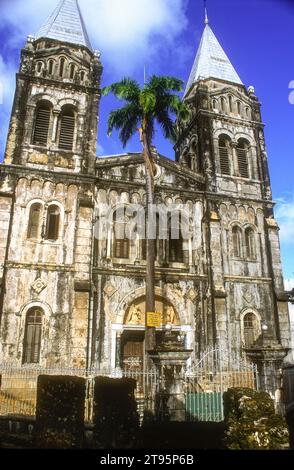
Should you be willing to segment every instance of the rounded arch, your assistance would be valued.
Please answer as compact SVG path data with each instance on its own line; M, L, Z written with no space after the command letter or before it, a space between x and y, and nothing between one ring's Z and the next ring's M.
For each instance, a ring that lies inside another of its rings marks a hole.
M145 315L145 295L140 296L142 297L138 297L130 303L127 307L125 311L123 322L124 326L133 328L138 327L145 328L145 322L146 324ZM179 316L173 304L164 297L157 295L155 297L155 308L157 312L161 313L161 326L169 324L175 327L180 327L180 321Z
M51 106L55 108L57 105L57 100L52 96L46 93L38 93L38 94L31 96L28 101L28 105L31 106L36 106L42 101L50 103Z
M53 313L51 308L48 303L41 301L38 300L34 301L30 300L30 301L22 305L21 310L16 314L24 319L28 311L32 308L38 308L42 309L45 315L46 319L49 319L52 314Z
M219 139L221 135L222 136L223 136L229 139L229 140L233 140L234 138L234 133L229 129L227 129L223 127L221 128L219 128L214 131L213 136L215 139Z
M29 212L32 205L35 204L39 204L43 206L45 206L45 202L41 199L37 197L33 197L35 198L30 199L27 204L26 209Z
M73 98L64 98L60 100L59 100L57 104L61 112L65 106L73 106L71 107L75 109L76 113L77 112L79 108L79 101Z
M239 132L235 134L235 139L237 143L241 142L245 142L247 143L249 147L251 147L255 145L254 138L249 134L243 132Z
M262 326L262 318L259 312L254 308L249 307L242 310L240 314L241 334L241 338L243 346L248 347L252 346L253 344L262 333L261 324Z
M124 324L125 315L129 307L138 299L145 297L145 287L141 287L132 291L125 296L118 305L115 314L114 312L115 323L120 324ZM179 325L185 325L185 319L184 319L181 311L175 307L173 299L169 295L169 294L159 287L155 287L155 297L163 299L174 308L179 320Z

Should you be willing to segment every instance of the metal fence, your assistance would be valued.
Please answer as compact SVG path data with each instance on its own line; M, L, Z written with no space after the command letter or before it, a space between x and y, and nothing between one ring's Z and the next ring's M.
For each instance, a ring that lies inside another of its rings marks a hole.
M259 390L259 384L257 366L239 358L225 357L220 349L210 349L202 358L199 362L195 364L190 373L186 374L186 387L185 391L186 407L186 419L192 421L221 421L224 419L223 398L223 393L230 388L241 387Z
M77 376L86 378L85 422L92 422L93 415L94 378L98 376L117 378L131 378L136 380L135 396L141 421L146 410L159 420L214 421L222 421L224 416L223 411L223 393L230 387L247 387L258 390L258 379L256 366L240 361L235 361L234 366L230 365L222 355L220 350L212 349L203 355L202 359L191 368L182 370L168 368L168 375L164 369L153 369L147 372L117 369L113 370L87 369L51 369L34 366L15 366L10 364L0 365L0 373L2 380L0 391L0 416L19 415L34 417L36 411L37 389L38 375L50 375Z
M124 371L117 369L111 371L96 369L80 369L72 368L70 369L44 368L33 366L26 366L18 367L10 365L0 365L0 375L2 376L0 392L0 416L19 415L34 417L36 412L37 390L37 383L39 375L72 376L82 377L86 379L85 421L91 423L93 416L94 378L98 376L102 377L119 378L131 378L136 380L135 398L137 402L138 411L141 417L145 408L153 409L154 405L154 396L157 380L157 372L155 369L149 372L131 371Z

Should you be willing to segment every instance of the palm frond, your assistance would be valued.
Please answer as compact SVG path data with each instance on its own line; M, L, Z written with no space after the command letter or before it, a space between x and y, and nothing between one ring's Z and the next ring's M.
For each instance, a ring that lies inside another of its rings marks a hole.
M167 93L168 91L179 92L183 91L183 81L174 77L168 76L157 76L153 75L148 81L148 82L147 86L151 89L155 89L157 93Z
M151 90L146 87L144 87L140 94L139 102L143 112L145 115L152 114L153 114L154 110L156 106L156 94Z
M130 102L138 101L140 93L140 86L136 81L129 78L125 78L118 82L114 83L106 87L102 90L102 94L106 97L109 93L113 93L118 99L123 100Z
M113 129L121 130L120 136L124 147L125 147L127 143L140 125L142 116L138 111L139 111L137 106L133 104L127 104L127 105L117 110L111 112L108 119L108 135L111 135Z
M156 115L156 119L160 126L162 130L164 137L170 140L174 141L175 137L175 126L174 122L166 109L162 109L162 110L157 112Z

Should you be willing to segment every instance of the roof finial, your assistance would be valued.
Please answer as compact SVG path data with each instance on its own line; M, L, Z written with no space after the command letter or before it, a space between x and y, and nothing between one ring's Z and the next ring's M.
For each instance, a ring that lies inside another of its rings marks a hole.
M205 25L208 25L209 23L207 11L207 1L205 0L204 1L205 17Z

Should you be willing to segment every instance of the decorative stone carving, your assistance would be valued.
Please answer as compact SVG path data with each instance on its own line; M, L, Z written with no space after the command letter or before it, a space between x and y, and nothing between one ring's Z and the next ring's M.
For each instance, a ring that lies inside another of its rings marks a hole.
M192 288L190 289L189 289L187 297L192 301L196 300L197 296L197 295L196 291Z
M39 295L47 286L47 284L40 278L39 278L35 280L31 287L35 293Z
M104 291L108 297L110 297L118 290L110 283L108 284L106 284L105 288L104 286Z
M141 310L138 306L133 306L130 308L129 315L127 322L129 324L142 324L143 322L143 314Z

